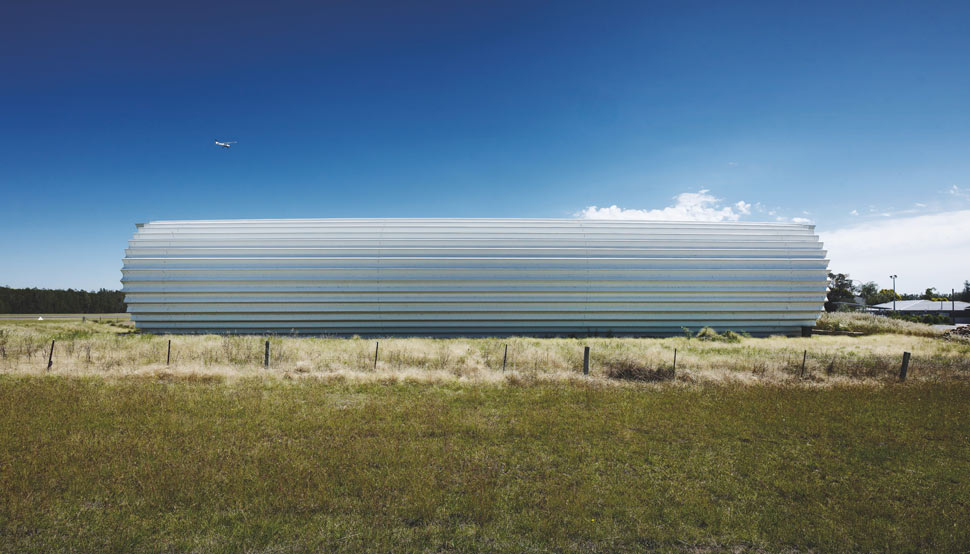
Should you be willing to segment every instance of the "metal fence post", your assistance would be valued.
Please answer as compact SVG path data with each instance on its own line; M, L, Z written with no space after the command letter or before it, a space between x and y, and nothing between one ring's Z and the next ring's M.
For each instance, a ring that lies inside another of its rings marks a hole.
M270 341L266 339L265 343L264 362L264 368L269 368L270 346Z
M911 354L908 352L904 352L901 366L900 370L899 377L900 382L904 382L907 376L908 366L910 359Z
M52 340L50 348L48 364L47 365L47 371L50 371L52 367L52 359L54 348L55 342L56 341Z
M590 347L588 346L584 347L583 375L589 375L589 365Z
M167 356L166 361L166 365L170 365L171 345L171 339L169 339L168 342Z
M677 350L675 347L674 351L673 362L673 369L674 373L676 371L677 355Z
M800 377L804 377L806 363L807 357L807 350L805 350L803 354L803 361L802 363Z
M506 368L507 357L508 351L508 344L505 344L505 347L503 359L503 372L505 372Z
M377 366L378 359L379 345L379 341L376 341L375 351L374 362L374 370L376 370Z

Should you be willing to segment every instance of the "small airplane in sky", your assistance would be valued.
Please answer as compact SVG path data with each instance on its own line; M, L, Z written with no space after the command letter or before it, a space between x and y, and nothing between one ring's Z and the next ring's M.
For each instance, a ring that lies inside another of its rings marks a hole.
M225 142L221 142L217 140L216 139L215 144L215 145L223 147L228 149L232 146L230 145L236 144L237 141Z

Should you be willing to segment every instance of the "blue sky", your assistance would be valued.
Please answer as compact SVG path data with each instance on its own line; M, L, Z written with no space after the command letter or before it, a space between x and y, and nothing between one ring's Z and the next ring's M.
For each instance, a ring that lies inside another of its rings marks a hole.
M20 3L3 7L0 28L0 285L118 289L122 254L135 223L157 219L291 217L656 217L662 213L729 220L809 220L829 243L834 269L886 285L889 272L899 273L901 290L957 287L970 276L970 186L970 3L962 2L249 2ZM213 139L239 141L230 151L216 148ZM932 248L912 240L924 236Z

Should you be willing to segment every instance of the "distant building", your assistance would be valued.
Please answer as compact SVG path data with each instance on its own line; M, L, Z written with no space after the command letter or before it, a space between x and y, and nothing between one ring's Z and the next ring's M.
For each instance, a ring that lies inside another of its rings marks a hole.
M895 305L892 301L872 306L876 311L894 311L908 315L927 315L931 314L949 316L956 324L970 323L970 303L959 301L904 300L896 300Z

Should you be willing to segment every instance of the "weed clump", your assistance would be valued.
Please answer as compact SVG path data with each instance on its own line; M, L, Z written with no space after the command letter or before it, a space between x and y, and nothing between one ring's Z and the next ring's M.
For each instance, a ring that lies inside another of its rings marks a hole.
M709 327L703 327L695 336L698 340L715 342L736 343L741 342L741 335L729 330L721 334L718 333Z

